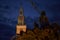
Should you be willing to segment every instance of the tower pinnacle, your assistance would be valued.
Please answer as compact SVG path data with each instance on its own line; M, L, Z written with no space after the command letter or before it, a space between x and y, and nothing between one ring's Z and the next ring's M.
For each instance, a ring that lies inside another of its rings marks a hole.
M24 10L23 12L23 7L21 5L20 10L20 14L18 15L23 16L25 16L23 14Z

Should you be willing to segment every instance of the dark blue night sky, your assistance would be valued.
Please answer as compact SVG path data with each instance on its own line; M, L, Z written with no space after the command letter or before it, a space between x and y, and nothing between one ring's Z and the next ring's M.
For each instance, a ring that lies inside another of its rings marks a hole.
M15 35L15 32L16 28L15 30L17 23L17 19L19 14L20 6L20 0L0 0L0 40L6 40L4 39L9 40L10 40L11 36ZM57 22L59 25L60 23L60 0L34 0L32 1L37 3L36 4L40 10L40 11L45 10L46 11L46 15L48 18L50 23ZM22 0L23 4L24 11L25 21L28 29L33 29L34 27L34 21L38 23L39 25L38 18L40 15L41 14L37 13L39 12L34 9L29 1L30 0L26 1L28 0ZM30 19L31 19L31 20L30 21Z

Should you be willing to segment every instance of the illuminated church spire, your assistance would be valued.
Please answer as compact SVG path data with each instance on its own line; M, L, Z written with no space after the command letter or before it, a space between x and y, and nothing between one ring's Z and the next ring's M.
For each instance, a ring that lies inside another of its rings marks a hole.
M22 4L22 1L20 4L20 8L18 18L18 23L16 27L16 34L20 34L21 31L26 32L26 26L24 20L24 13L23 15L24 11ZM23 0L19 0L21 1Z
M18 25L23 25L24 24L24 20L23 9L21 7L20 12L18 18Z
M23 9L22 2L20 3L21 5L20 6L20 10L18 18L18 25L24 25L24 14L23 16L24 10Z

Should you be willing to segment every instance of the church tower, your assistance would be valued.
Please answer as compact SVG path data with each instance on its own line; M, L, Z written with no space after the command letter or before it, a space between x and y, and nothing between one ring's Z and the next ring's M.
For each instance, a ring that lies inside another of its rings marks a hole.
M18 23L16 27L16 34L20 34L21 31L26 32L26 26L24 20L24 13L23 15L24 11L22 6L21 5L19 14L18 19Z
M22 7L20 7L20 12L18 18L18 25L24 25L25 21L24 23L24 17L23 12L24 12Z

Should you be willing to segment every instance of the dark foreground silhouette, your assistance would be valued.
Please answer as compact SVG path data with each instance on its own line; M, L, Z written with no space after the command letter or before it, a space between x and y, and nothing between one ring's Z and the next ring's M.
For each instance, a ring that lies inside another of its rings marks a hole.
M20 35L14 35L16 36L11 39L14 40L12 39L17 40L60 40L60 26L56 23L52 23L50 24L47 17L46 16L45 12L43 10L41 14L41 15L39 19L41 20L39 20L41 27L42 28L39 28L37 23L35 21L34 24L34 29L32 30L27 29L26 33L22 32L21 31L22 36Z

